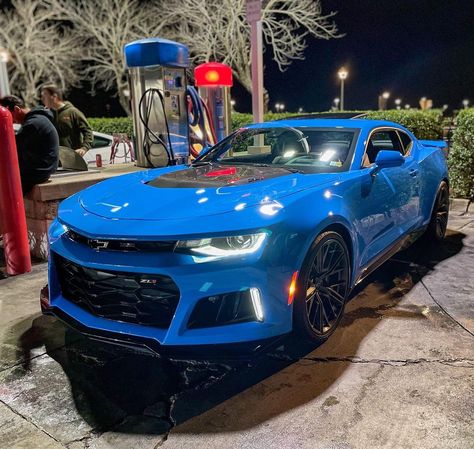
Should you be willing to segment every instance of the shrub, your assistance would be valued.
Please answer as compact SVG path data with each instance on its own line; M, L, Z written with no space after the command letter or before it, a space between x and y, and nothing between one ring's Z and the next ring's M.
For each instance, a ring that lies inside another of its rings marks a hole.
M387 111L354 111L354 113L366 113L368 119L383 120L389 120L400 124L414 133L417 138L427 140L434 140L441 139L443 130L442 123L442 115L440 110L430 110L426 111L416 110L389 110ZM235 130L253 122L252 114L237 113L232 113L232 129ZM267 113L264 117L265 121L280 119L297 115L302 115L297 113ZM318 113L314 113L316 118Z
M451 191L454 196L468 198L474 197L474 108L462 110L457 117L457 126L453 135L453 144L449 154L448 161L449 171L451 186Z
M410 130L418 139L425 140L437 140L442 139L443 132L442 119L442 115L440 110L389 110L385 111L368 111L366 119L387 120L400 124Z
M88 121L94 131L112 135L112 134L117 133L126 133L130 138L133 134L133 124L132 119L128 117L111 118L107 118L88 118Z

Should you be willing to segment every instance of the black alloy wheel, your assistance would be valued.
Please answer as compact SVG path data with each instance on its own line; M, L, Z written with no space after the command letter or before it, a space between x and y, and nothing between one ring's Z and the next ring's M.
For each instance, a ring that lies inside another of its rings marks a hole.
M444 181L440 184L432 213L431 219L426 232L426 236L429 240L440 241L444 239L446 233L448 220L449 208L449 192L447 184Z
M320 234L313 244L306 258L301 272L294 312L295 329L306 338L314 342L323 342L333 333L342 317L345 305L350 288L350 261L348 249L342 237L335 232L330 231Z

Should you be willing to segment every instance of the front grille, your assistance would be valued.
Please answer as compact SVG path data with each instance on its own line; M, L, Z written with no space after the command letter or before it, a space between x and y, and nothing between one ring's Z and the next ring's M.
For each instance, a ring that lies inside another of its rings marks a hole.
M78 243L86 245L95 250L121 251L168 252L173 252L173 251L178 241L145 241L131 240L109 239L92 239L80 234L68 228L66 235L69 239Z
M180 292L177 286L169 276L150 274L141 274L91 269L72 262L54 253L54 258L63 297L94 315L112 320L144 325L161 328L168 328L170 324L178 304Z

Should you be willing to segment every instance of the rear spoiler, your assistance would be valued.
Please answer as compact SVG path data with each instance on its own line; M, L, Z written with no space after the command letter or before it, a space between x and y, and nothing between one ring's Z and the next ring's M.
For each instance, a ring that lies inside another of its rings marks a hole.
M419 141L423 146L437 148L442 149L446 157L448 156L448 152L449 150L448 145L445 141L439 140L419 140Z

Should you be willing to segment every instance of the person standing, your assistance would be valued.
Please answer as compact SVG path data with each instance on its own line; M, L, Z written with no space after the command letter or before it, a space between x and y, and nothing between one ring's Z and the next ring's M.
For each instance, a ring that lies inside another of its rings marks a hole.
M28 193L32 189L34 185L47 181L52 173L56 171L58 165L59 151L59 139L58 134L53 124L53 113L41 106L30 109L26 107L24 102L21 98L14 96L7 96L0 99L0 105L5 107L11 112L14 123L22 125L16 135L16 142L22 187L23 194Z
M41 98L44 105L48 108L54 111L54 122L59 135L60 145L71 148L82 157L91 148L93 140L93 135L92 130L86 118L83 113L69 102L63 100L63 94L60 88L53 84L47 84L42 86L41 93Z

